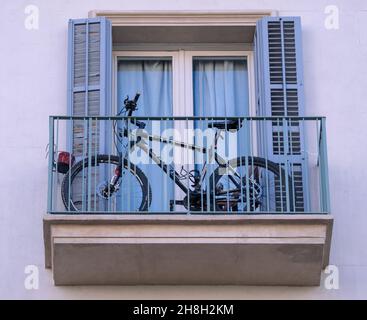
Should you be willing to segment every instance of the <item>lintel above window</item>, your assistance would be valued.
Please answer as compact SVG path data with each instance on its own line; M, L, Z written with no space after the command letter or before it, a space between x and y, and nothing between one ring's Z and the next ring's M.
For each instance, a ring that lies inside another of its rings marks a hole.
M277 11L273 10L253 11L249 10L245 11L214 11L210 12L206 11L142 11L138 12L134 11L119 11L97 10L89 11L89 17L98 17L103 16L110 20L113 26L181 26L196 26L200 25L219 26L256 26L256 22L260 19L267 16L278 16Z

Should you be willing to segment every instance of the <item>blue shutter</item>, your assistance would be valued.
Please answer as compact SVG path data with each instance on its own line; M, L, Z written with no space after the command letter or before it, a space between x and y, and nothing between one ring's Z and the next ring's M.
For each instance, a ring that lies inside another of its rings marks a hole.
M299 17L265 17L257 22L255 38L256 84L257 116L304 116L304 108L303 69L302 63L301 22ZM263 126L258 132L260 145L259 149L262 156L266 156L274 162L283 164L287 171L293 178L292 194L295 204L294 211L308 211L308 202L307 167L304 152L303 127L298 121L281 121L281 123L274 121ZM285 197L285 192L278 191L277 211L286 200L279 197ZM284 189L278 181L279 189Z
M110 115L112 96L111 90L112 68L112 30L110 21L103 17L87 19L71 19L69 22L68 45L68 114L74 116L87 116ZM70 135L68 140L73 152L76 156L83 156L83 144L86 137L85 125L85 121L74 121L69 127L68 131ZM106 128L93 128L99 138L97 143L93 143L93 153L97 147L99 152L103 152L106 147L104 131L105 133ZM84 146L84 156L88 149Z

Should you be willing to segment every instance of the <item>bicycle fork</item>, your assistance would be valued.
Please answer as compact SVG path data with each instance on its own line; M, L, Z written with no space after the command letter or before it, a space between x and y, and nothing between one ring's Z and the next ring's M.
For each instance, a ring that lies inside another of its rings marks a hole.
M101 196L106 199L110 197L115 193L117 193L120 187L122 179L122 177L125 173L124 169L123 171L122 157L120 156L119 164L115 167L114 173L110 180L101 191Z

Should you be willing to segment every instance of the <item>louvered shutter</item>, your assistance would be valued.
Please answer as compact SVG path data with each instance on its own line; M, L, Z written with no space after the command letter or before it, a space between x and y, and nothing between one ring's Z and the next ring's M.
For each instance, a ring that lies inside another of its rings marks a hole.
M257 110L257 116L303 116L304 108L303 75L301 33L301 22L299 17L265 17L257 22L255 38L256 84ZM262 156L266 156L271 160L277 163L281 163L292 178L293 185L288 190L293 193L292 201L294 210L301 212L308 209L307 170L306 163L303 152L304 148L304 142L302 134L303 128L299 121L274 121L263 126L259 131L259 149ZM276 181L277 190L276 195L276 211L285 211L286 197L285 184L280 185L280 181Z
M68 48L68 113L72 116L106 116L111 114L111 107L112 95L111 91L112 67L112 31L110 21L103 17L87 19L73 19L69 21ZM89 120L75 120L68 123L68 140L69 148L77 159L83 158L101 153L109 153L110 147L107 135L108 129L103 121ZM75 177L71 191L74 203L80 203L79 210L101 210L98 199L94 193L96 186L92 184L102 172L94 170L92 176ZM91 181L91 187L87 184Z
M110 115L111 109L111 101L112 95L111 90L112 66L111 68L112 50L112 42L111 25L110 21L103 17L87 19L70 19L69 25L68 72L68 109L69 115L76 116L87 116ZM85 122L81 121L75 121L72 125L70 140L72 144L72 149L75 156L83 156L83 145L84 147L84 157L86 153L85 139L87 139L85 129ZM93 153L97 147L99 152L105 152L106 145L103 140L105 139L103 125L100 128L92 130L93 134L99 135L98 139L93 139ZM91 125L97 125L95 122Z

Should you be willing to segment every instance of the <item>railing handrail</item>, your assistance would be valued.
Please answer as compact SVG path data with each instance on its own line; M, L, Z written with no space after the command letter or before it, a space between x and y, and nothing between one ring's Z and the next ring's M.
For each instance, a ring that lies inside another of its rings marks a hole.
M326 119L326 116L245 116L235 117L231 116L227 117L222 117L214 116L216 117L209 116L205 117L201 116L160 116L162 117L154 116L77 116L55 115L51 115L49 119L60 120L85 120L89 119L96 120L122 120L126 119L147 120L215 120L277 120L312 121Z

